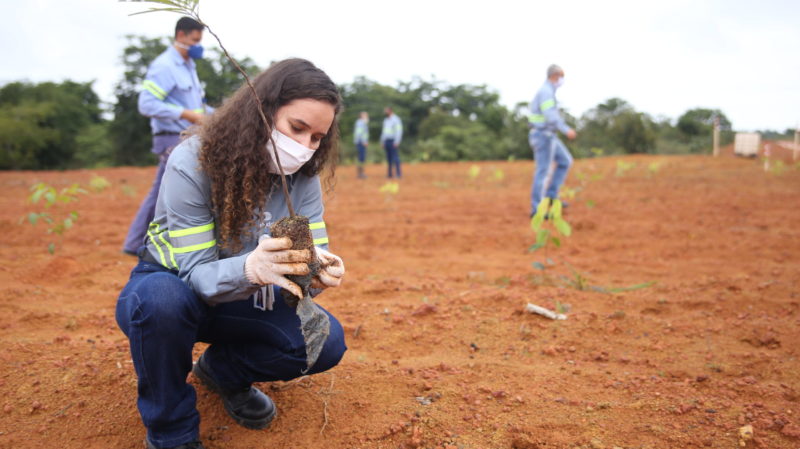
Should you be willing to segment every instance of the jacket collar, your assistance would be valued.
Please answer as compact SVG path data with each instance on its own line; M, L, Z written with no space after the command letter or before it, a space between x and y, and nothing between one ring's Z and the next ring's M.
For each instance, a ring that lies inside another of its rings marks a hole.
M174 44L170 44L167 50L168 55L169 54L171 60L177 65L184 65L188 64L192 67L194 66L194 62L190 57L188 61L183 59L183 57L180 53L175 47Z

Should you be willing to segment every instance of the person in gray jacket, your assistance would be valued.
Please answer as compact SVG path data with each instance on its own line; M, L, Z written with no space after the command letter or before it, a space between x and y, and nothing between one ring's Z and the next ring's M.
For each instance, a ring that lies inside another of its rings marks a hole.
M342 259L328 251L320 173L332 173L337 156L338 118L341 102L337 87L323 71L301 58L278 62L253 80L270 124L269 132L262 124L255 99L244 85L195 134L176 147L167 164L156 205L155 216L139 254L140 260L118 298L116 321L130 341L131 354L138 379L138 407L147 432L147 448L201 448L195 389L186 381L189 371L221 397L227 413L238 423L252 429L266 428L276 415L276 407L267 395L251 385L255 382L286 380L327 370L338 364L346 349L341 325L329 312L330 333L316 362L307 370L305 344L294 309L286 305L279 294L282 288L302 297L300 287L285 277L309 273L310 251L291 250L290 239L269 237L269 224L289 214L272 151L276 149L288 181L291 200L299 214L309 217L316 252L325 267L312 283L315 293L339 285L345 272ZM192 349L196 341L211 343L193 367Z

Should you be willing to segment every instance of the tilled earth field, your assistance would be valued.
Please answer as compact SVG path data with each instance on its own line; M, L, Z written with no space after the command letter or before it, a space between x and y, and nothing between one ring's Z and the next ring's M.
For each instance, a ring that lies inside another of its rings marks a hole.
M800 443L800 172L791 162L768 173L760 162L735 158L641 156L576 161L568 179L566 216L574 233L557 248L528 252L535 239L527 215L532 162L504 162L466 163L405 165L397 194L379 192L386 181L383 166L367 166L368 180L356 180L353 167L339 167L337 182L325 205L332 250L344 258L348 271L344 285L317 297L344 324L349 349L340 365L329 372L285 383L259 384L276 401L281 413L267 431L239 428L226 414L220 401L189 375L198 392L202 439L208 448L707 448L739 448L739 429L751 424L754 436L745 447L798 448ZM0 173L0 223L5 231L0 250L0 448L142 448L144 432L136 407L136 381L126 340L114 321L115 300L136 260L119 252L130 220L152 180L154 168L123 168L92 171ZM73 210L79 213L77 223L60 237L19 218L45 209L25 202L31 186L40 180L59 188L78 182L89 191L74 202L47 210L56 219ZM554 321L522 311L527 302L567 312L567 320ZM100 192L88 188L95 174L111 183Z

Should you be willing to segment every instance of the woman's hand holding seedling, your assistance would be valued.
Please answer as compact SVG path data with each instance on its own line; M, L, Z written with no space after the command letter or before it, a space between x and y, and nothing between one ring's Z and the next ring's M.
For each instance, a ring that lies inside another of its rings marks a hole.
M259 246L247 256L245 263L245 275L250 282L260 285L274 284L288 290L298 297L302 297L302 292L299 286L285 277L285 275L305 275L309 273L310 251L306 250L291 250L292 242L288 237L276 238L267 238L260 239Z
M312 287L322 289L329 287L337 287L341 284L345 271L343 260L339 257L320 247L316 247L315 249L321 266L319 274L312 279Z

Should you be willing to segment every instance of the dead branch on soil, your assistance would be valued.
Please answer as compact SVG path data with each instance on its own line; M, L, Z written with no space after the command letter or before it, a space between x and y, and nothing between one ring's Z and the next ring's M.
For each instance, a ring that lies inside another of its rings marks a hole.
M333 390L335 378L335 374L331 373L331 377L330 384L327 391L323 389L319 390L318 394L323 395L322 402L323 400L323 413L324 421L320 429L320 435L322 435L329 422L328 408L329 404L329 399L331 395L338 393Z
M313 380L307 375L289 381L278 383L272 383L269 388L273 391L283 391L294 388L296 386L303 388L310 388L313 384ZM301 383L306 380L310 381L306 384Z

